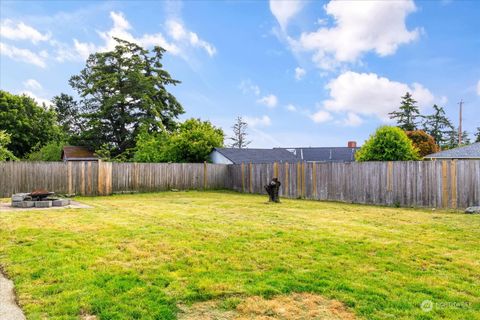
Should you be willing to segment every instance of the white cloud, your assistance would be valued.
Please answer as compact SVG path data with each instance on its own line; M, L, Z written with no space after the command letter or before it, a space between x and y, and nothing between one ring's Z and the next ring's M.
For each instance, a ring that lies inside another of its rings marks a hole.
M293 112L297 111L297 108L292 104L288 104L286 107L287 110Z
M24 80L23 84L25 88L32 90L41 90L42 88L42 86L37 80L33 79L29 79L25 81Z
M282 30L286 29L289 21L296 15L300 12L303 7L305 2L297 0L296 1L290 0L270 0L269 3L270 10L277 20Z
M167 42L163 36L159 33L153 34L144 34L139 38L135 38L128 30L133 29L122 12L110 12L110 17L113 22L113 26L110 30L103 32L98 32L100 36L104 41L104 45L102 47L95 49L98 51L112 51L118 43L114 39L114 37L131 42L133 42L145 47L149 47L157 45L162 47L170 53L175 55L181 52L175 44ZM90 43L84 46L80 43L75 46L85 50L93 47Z
M363 121L357 114L350 112L346 115L348 116L341 122L346 126L358 126L363 123Z
M252 81L248 79L246 80L242 80L239 86L239 87L243 94L247 94L252 93L257 96L259 96L261 91L260 90L259 86L253 83L252 82Z
M329 112L324 110L320 110L310 116L313 121L317 123L321 123L329 121L333 119L333 118Z
M406 92L410 92L417 101L420 108L430 106L435 99L432 93L420 84L414 83L410 86L403 83L392 81L384 77L380 77L376 74L372 73L358 73L349 71L340 75L328 83L326 87L329 90L330 98L323 102L323 107L327 110L337 112L351 112L356 114L371 115L375 115L381 119L386 119L389 112L396 110L400 104L401 98Z
M266 127L271 125L271 119L266 115L262 116L264 117L252 117L244 116L243 119L247 122L249 126L254 127Z
M393 54L401 44L405 44L417 39L420 33L419 29L408 30L405 24L405 20L408 15L416 10L413 0L405 1L331 1L324 7L328 15L332 16L336 25L332 27L320 27L316 32L303 32L298 40L287 38L294 51L310 51L314 53L312 59L319 68L330 70L336 68L342 63L353 63L358 61L365 52L374 51L380 56L385 56Z
M7 19L2 21L0 25L0 37L12 40L28 40L35 44L41 41L45 41L49 40L51 36L49 33L43 34L34 28L22 22L14 23L11 19Z
M300 80L305 76L306 72L306 70L300 67L296 67L295 70L295 78L296 80Z
M45 60L48 56L48 53L45 51L41 51L38 53L33 52L27 49L23 49L0 42L0 54L8 57L14 60L28 63L44 68L47 66Z
M185 27L180 21L171 19L167 21L167 30L169 35L175 40L179 42L187 43L192 46L201 48L205 50L210 57L216 54L216 48L209 43L199 38L197 34L191 31L185 29Z
M273 108L277 106L278 100L276 96L272 94L271 94L264 96L256 101L256 102L264 105L270 108Z
M480 79L477 84L477 93L480 97Z
M167 50L168 54L179 55L186 59L185 51L188 47L199 48L203 49L210 57L216 54L216 49L213 45L199 37L197 33L189 30L178 20L171 19L166 22L167 33L172 39L172 41L167 40L165 36L161 33L148 34L144 34L137 38L129 31L133 28L122 12L110 12L110 17L113 23L112 29L97 32L104 42L102 45L96 45L88 42L84 42L74 39L74 47L79 56L85 59L93 52L101 52L110 51L114 49L117 43L113 38L117 38L135 43L146 48L154 46L160 46ZM68 55L59 50L58 59L68 58Z
M50 107L52 104L50 100L45 98L38 97L37 95L30 91L27 90L25 91L20 92L20 94L24 94L30 97L35 100L41 105L45 104L46 107Z

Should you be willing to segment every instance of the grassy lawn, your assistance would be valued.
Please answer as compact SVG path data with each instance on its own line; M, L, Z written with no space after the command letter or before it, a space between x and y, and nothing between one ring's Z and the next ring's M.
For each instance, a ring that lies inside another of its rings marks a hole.
M285 294L309 292L340 301L359 318L372 319L480 319L480 217L452 212L412 209L403 209L300 200L285 200L279 205L265 203L266 196L245 195L228 192L168 192L163 193L116 196L78 199L94 208L41 211L0 212L0 264L15 284L20 304L29 319L78 319L83 314L94 314L100 319L176 319L179 305L215 299L225 301L225 308L235 308L236 301L252 296L272 297ZM420 304L425 300L430 300L435 304L430 312L421 311Z

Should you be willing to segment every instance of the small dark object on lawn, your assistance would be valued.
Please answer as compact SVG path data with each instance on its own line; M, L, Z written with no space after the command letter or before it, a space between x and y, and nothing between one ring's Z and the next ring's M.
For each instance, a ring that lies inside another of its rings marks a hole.
M279 189L281 185L281 184L278 180L278 178L274 177L269 184L265 185L265 189L267 193L269 196L269 202L280 202L279 195Z

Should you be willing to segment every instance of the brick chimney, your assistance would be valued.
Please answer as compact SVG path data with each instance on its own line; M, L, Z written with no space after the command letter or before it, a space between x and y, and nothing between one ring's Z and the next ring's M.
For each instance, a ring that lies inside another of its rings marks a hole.
M356 141L348 141L348 148L356 148L357 146L357 145Z

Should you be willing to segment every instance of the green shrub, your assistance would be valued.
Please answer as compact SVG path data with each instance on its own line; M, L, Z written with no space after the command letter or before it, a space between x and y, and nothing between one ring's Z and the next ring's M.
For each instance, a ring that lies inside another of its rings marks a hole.
M408 137L404 131L397 127L387 126L382 126L376 130L375 134L370 136L370 137L356 154L355 157L357 161L398 161L417 160L419 159L418 152L413 145L412 141Z

